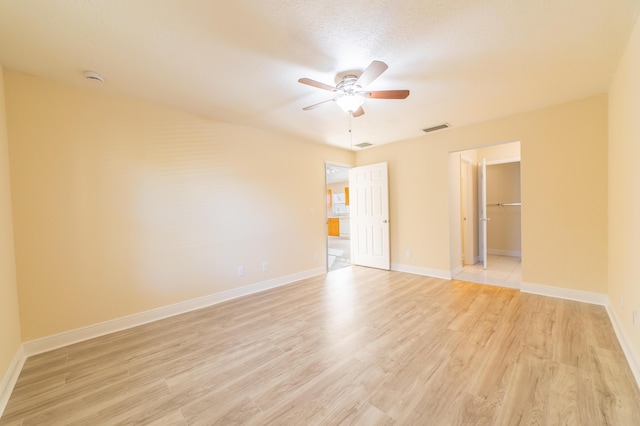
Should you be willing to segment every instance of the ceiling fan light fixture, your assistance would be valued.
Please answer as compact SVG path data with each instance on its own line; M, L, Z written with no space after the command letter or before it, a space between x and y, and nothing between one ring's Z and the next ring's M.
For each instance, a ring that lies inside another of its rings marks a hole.
M357 111L361 107L364 102L364 96L360 93L347 93L349 92L343 94L343 95L336 99L336 103L341 107L343 111L350 113Z
M409 90L395 90L373 91L364 89L382 74L389 67L381 61L373 61L360 75L352 74L339 75L336 77L337 83L335 87L307 78L300 78L298 82L333 93L333 98L302 108L306 111L314 109L319 106L334 101L340 106L342 110L350 114L350 116L355 118L364 115L363 105L365 98L374 99L404 99L409 96Z

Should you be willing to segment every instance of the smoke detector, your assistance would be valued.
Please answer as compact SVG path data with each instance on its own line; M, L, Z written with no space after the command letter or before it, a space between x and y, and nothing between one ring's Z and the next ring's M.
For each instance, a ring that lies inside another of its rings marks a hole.
M94 81L102 83L105 80L104 76L96 72L92 71L84 71L84 75L87 80Z

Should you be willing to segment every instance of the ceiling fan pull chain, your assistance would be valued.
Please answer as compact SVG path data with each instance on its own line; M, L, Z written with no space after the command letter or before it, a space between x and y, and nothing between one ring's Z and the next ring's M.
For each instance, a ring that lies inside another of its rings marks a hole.
M353 113L351 111L349 114L349 126L350 144L350 150L353 151L353 142L352 123L352 117Z

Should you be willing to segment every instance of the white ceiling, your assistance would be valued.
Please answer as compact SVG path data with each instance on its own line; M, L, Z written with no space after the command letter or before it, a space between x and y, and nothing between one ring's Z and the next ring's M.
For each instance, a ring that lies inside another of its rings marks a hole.
M0 0L0 62L4 67L45 77L64 83L125 95L230 122L270 129L346 148L350 147L348 115L332 102L310 112L301 108L331 98L331 93L297 83L298 78L306 77L334 85L336 74L353 69L363 70L372 60L383 60L390 68L368 87L372 90L409 89L412 94L405 100L366 100L364 116L352 120L354 144L366 141L377 145L423 135L420 129L445 122L460 126L605 92L640 9L640 0L331 0L319 1L297 0L134 0ZM83 70L95 70L107 76L102 85L83 80Z

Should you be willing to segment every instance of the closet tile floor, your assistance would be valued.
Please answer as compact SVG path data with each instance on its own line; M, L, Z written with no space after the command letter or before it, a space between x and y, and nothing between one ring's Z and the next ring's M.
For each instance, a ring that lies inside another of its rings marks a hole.
M462 272L454 277L454 279L478 283L496 285L513 288L520 288L522 280L521 262L521 258L517 257L493 255L488 255L488 268L484 271L482 261L472 265L465 265Z

